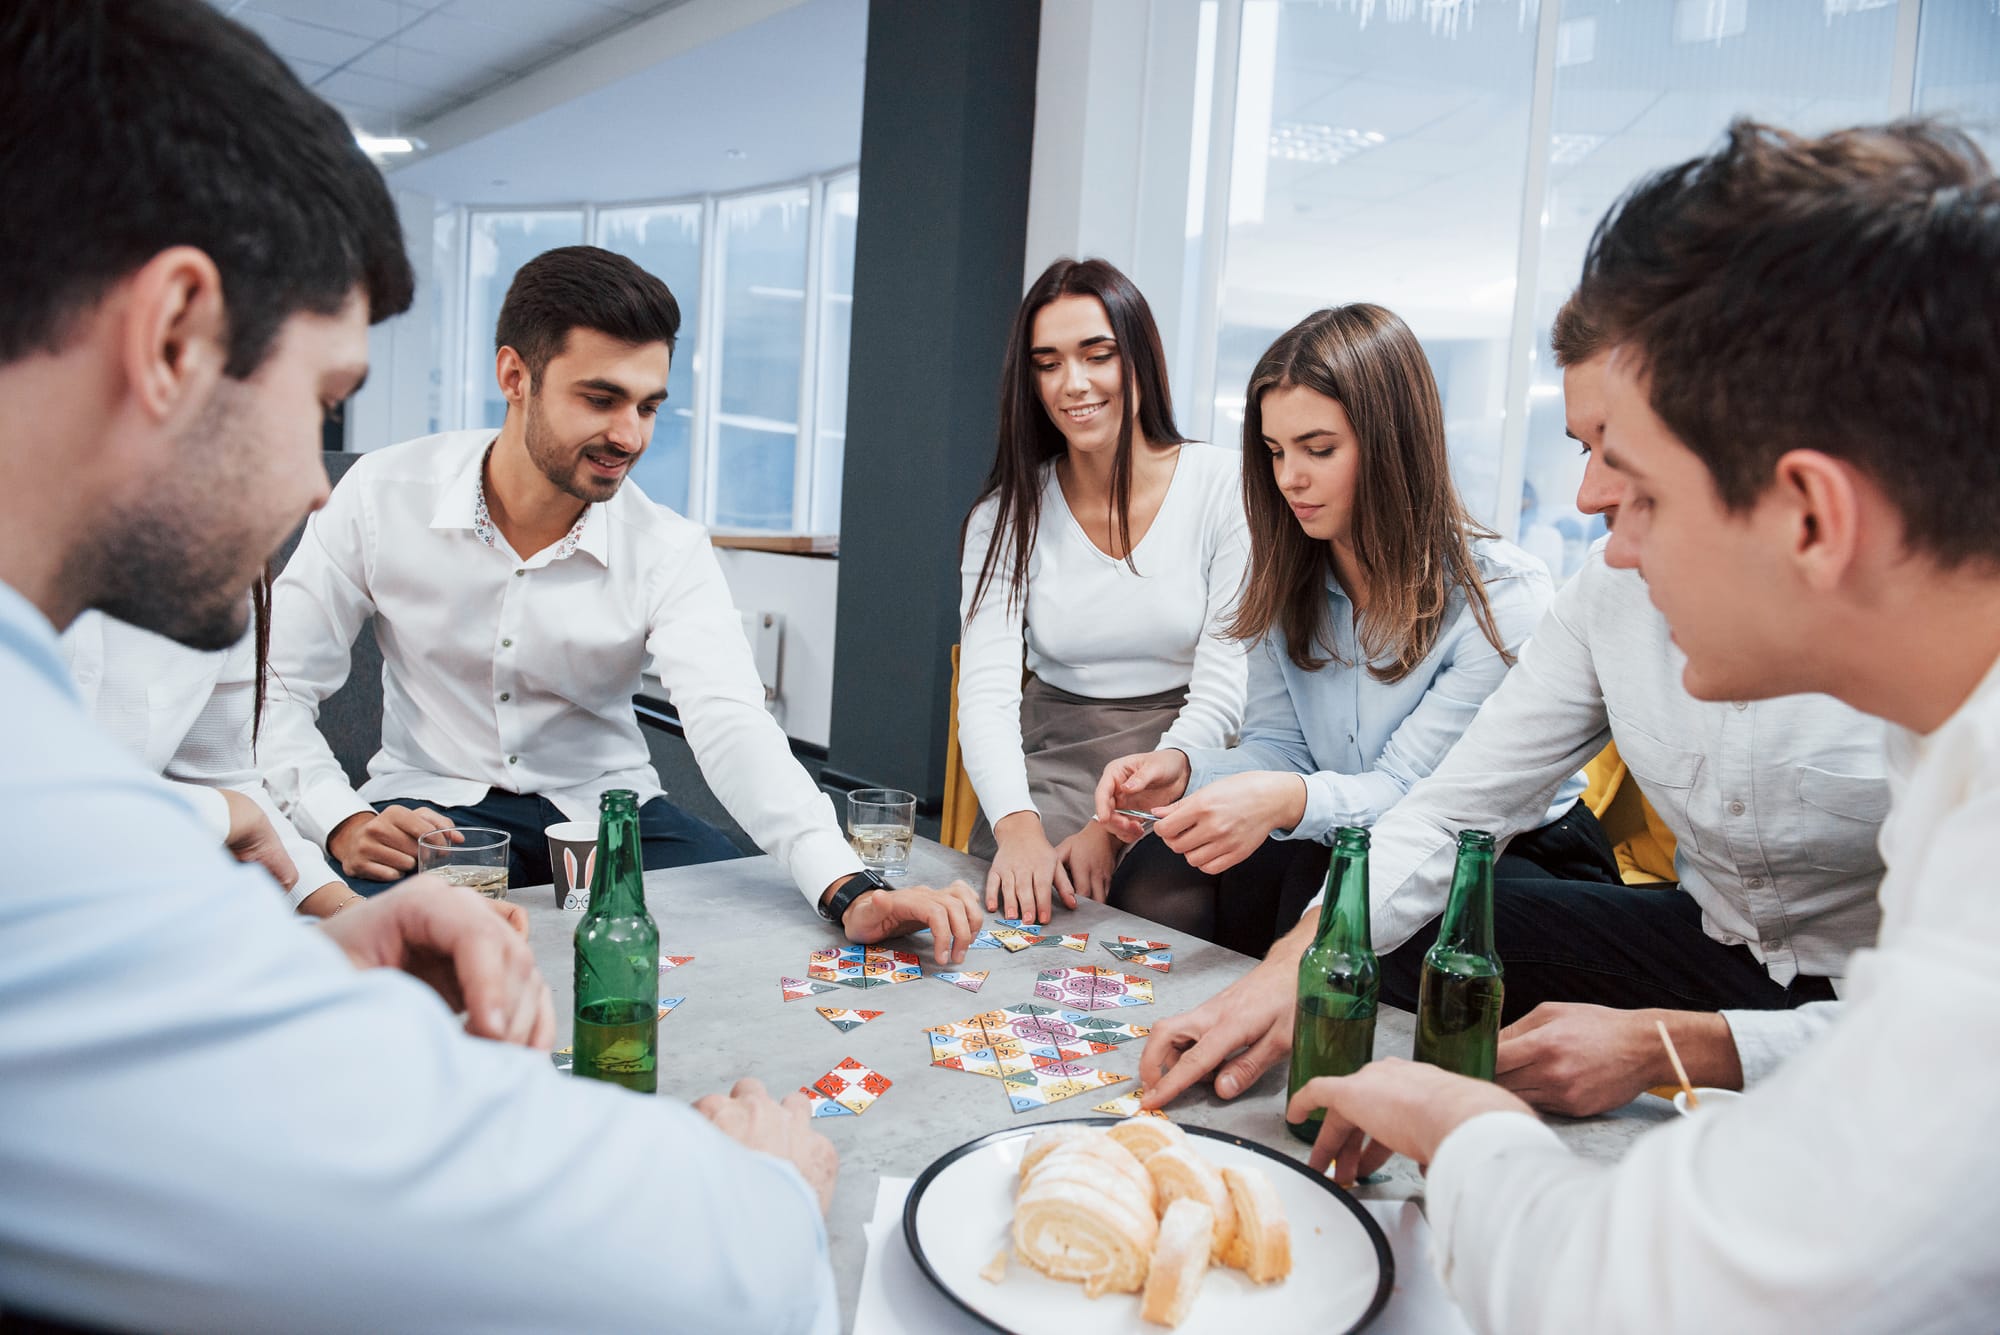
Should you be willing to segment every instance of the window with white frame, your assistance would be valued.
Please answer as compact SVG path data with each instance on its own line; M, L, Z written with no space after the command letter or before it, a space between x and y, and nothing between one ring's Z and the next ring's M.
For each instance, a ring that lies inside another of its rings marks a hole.
M849 170L795 184L700 199L530 210L467 210L464 227L439 232L466 237L458 413L465 426L498 427L506 409L494 384L492 330L507 287L521 264L548 248L585 241L628 256L666 283L680 305L682 324L664 404L649 449L632 476L649 497L718 529L779 535L838 532L858 174Z

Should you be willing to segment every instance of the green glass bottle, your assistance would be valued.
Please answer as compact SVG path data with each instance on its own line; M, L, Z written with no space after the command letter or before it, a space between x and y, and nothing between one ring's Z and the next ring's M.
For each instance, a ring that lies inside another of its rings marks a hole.
M636 794L629 790L609 790L601 798L598 841L588 909L575 932L574 1073L650 1094L657 1090L659 930L646 908Z
M1337 831L1314 942L1300 961L1287 1101L1314 1077L1351 1075L1372 1059L1379 993L1379 967L1370 928L1368 864L1369 834L1359 827L1343 827ZM1325 1114L1317 1111L1303 1122L1286 1121L1289 1132L1308 1143L1316 1138Z
M1460 834L1454 879L1437 938L1425 956L1420 978L1414 1058L1469 1077L1491 1080L1494 1076L1503 994L1503 969L1493 944L1493 869L1496 842L1489 832L1468 829Z

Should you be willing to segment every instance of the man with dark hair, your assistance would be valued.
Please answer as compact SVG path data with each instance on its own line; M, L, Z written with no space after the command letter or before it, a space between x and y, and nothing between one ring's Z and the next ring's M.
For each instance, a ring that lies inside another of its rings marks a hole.
M344 126L260 41L198 0L13 0L0 15L0 191L8 201L0 349L0 794L9 864L0 922L0 1326L26 1315L105 1328L205 1330L653 1329L667 1312L694 1329L830 1330L834 1317L822 1216L838 1163L796 1096L781 1107L751 1081L694 1109L556 1075L542 1050L555 1032L549 996L509 908L424 877L307 929L271 895L263 872L231 861L191 805L91 724L65 671L56 632L91 607L197 647L229 646L244 632L249 591L273 548L328 492L318 453L321 417L365 376L368 325L407 306L412 282L389 193ZM560 1256L562 1283L519 1261Z
M1512 670L1438 768L1373 827L1370 891L1386 1001L1414 1009L1422 958L1435 937L1453 870L1456 832L1484 828L1505 841L1537 825L1556 786L1610 743L1677 841L1672 883L1636 886L1524 875L1528 865L1504 860L1495 883L1495 945L1508 973L1496 1079L1540 1109L1574 1116L1601 1113L1675 1077L1654 1025L1665 1022L1697 1081L1731 1090L1763 1079L1830 1021L1849 954L1875 937L1881 860L1874 843L1888 803L1880 723L1825 695L1713 703L1694 698L1680 682L1684 658L1637 575L1608 565L1602 541L1563 589ZM1162 1105L1214 1070L1220 1094L1231 1098L1290 1053L1295 970L1316 923L1316 908L1250 973L1197 1009L1155 1026L1141 1065L1150 1104ZM1551 338L1564 375L1567 428L1588 456L1576 506L1616 524L1622 486L1602 458L1606 346L1575 298L1558 313Z
M2000 912L1992 851L2000 822L2000 387L2000 181L1963 134L1908 122L1808 139L1740 122L1716 152L1645 180L1602 223L1588 255L1579 299L1608 341L1603 457L1620 482L1620 516L1607 557L1640 573L1686 654L1685 685L1697 698L1723 700L1822 690L1887 721L1895 804L1883 829L1882 932L1856 959L1836 1022L1747 1099L1649 1134L1610 1172L1577 1161L1513 1094L1428 1067L1390 1061L1302 1089L1290 1112L1328 1109L1313 1159L1346 1181L1397 1151L1429 1164L1428 1197L1440 1272L1478 1330L1989 1330L2000 1302L2000 1157L1991 1132L2000 1097L1989 1056L2000 1043Z
M262 752L269 783L306 837L322 841L356 891L370 893L413 870L420 836L469 824L509 833L514 884L551 881L545 829L554 822L595 819L603 791L638 791L645 866L675 867L739 856L725 835L667 801L631 705L650 658L712 789L754 840L785 864L808 902L861 943L929 927L939 963L961 961L983 919L969 886L889 888L862 865L764 704L763 688L706 531L626 484L664 402L680 311L667 286L627 258L592 246L555 248L526 263L512 281L497 322L496 378L508 406L502 427L436 434L374 452L357 462L309 527L273 592L272 689ZM354 637L371 618L384 654L384 741L357 793L315 725L319 704L346 680Z

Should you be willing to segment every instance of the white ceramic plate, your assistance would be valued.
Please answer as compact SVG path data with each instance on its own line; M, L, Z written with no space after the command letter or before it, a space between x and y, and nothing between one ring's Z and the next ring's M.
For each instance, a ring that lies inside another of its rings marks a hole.
M996 1331L1024 1334L1086 1328L1094 1335L1156 1335L1164 1328L1141 1321L1138 1295L1108 1294L1092 1301L1079 1284L1053 1280L1011 1259L1010 1234L1019 1164L1031 1136L1053 1123L1044 1122L987 1135L950 1151L925 1170L909 1192L904 1214L904 1233L920 1269L949 1299ZM1184 1126L1197 1151L1217 1166L1257 1167L1273 1182L1290 1224L1294 1265L1288 1280L1261 1287L1233 1269L1211 1268L1179 1335L1308 1329L1322 1335L1361 1331L1387 1303L1394 1275L1389 1244L1378 1226L1351 1196L1298 1161L1250 1141L1198 1127ZM1010 1253L1005 1279L995 1284L977 1274L1005 1247ZM1108 1127L1118 1119L1088 1118L1076 1121Z

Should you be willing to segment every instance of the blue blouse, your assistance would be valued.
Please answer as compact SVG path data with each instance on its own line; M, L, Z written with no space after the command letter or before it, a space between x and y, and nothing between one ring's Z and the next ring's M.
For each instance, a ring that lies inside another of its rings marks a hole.
M1365 670L1357 640L1353 605L1329 569L1326 580L1330 630L1341 662L1308 673L1291 662L1283 633L1275 631L1250 650L1247 713L1236 747L1191 750L1189 792L1229 775L1266 770L1304 775L1308 799L1299 825L1275 837L1330 842L1339 826L1372 825L1416 783L1437 768L1509 667L1488 639L1460 589L1453 592L1445 626L1426 657L1402 680L1384 683ZM1554 584L1541 560L1499 539L1474 539L1471 545L1499 634L1510 652L1517 655L1554 598ZM1560 787L1547 819L1563 816L1584 789L1584 777L1579 772Z

